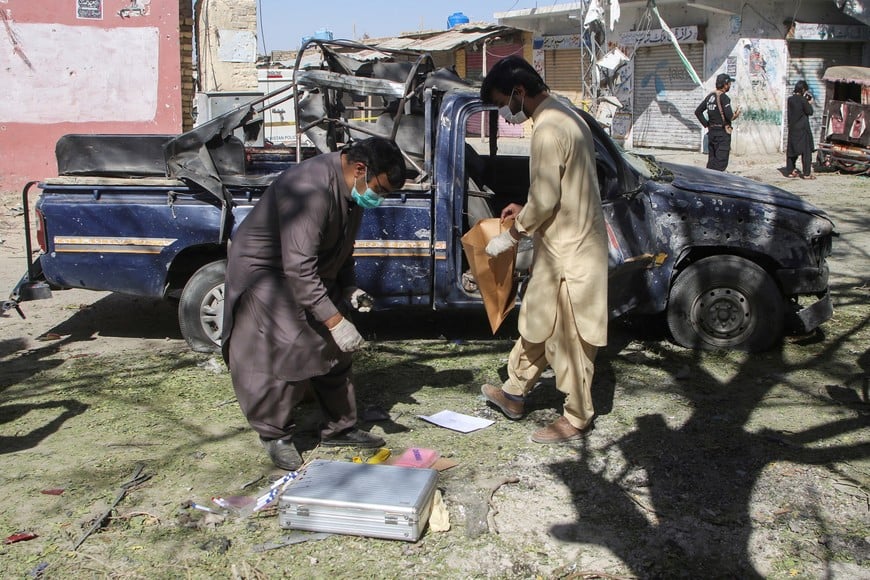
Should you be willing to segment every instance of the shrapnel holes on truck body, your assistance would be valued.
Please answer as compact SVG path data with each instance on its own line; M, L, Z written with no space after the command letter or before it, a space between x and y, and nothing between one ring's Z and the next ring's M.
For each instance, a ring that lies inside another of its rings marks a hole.
M223 317L224 287L227 260L219 260L205 265L195 272L183 289L179 303L178 316L182 335L193 350L197 352L214 352L220 349Z
M668 326L675 341L684 347L708 350L723 349L735 349L757 352L768 349L781 339L784 323L784 301L774 280L765 270L750 260L732 255L713 255L693 263L680 272L671 288L667 312Z

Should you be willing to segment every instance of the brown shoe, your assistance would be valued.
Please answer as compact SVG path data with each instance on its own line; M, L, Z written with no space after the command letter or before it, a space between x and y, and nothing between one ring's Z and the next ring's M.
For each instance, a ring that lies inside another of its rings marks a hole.
M260 442L266 450L270 458L275 466L283 470L292 471L299 469L303 463L302 458L291 439L264 440L261 436Z
M531 437L533 442L544 444L548 444L561 443L580 439L586 436L593 428L592 422L582 430L575 428L563 415L550 424L534 432Z
M500 409L507 418L514 420L522 419L524 412L524 401L516 401L509 399L505 392L499 387L488 384L484 384L481 388L481 392L488 401Z

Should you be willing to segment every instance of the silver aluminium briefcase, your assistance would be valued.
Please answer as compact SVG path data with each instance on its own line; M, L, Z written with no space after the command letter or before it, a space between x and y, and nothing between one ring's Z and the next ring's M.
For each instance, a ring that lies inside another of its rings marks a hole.
M310 463L284 491L279 500L279 524L284 528L412 541L419 540L430 515L438 474L434 469L417 468L323 460L315 460Z

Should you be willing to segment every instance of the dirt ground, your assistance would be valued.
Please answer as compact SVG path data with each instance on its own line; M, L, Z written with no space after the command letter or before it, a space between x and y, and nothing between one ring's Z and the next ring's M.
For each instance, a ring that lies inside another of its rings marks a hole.
M440 473L439 484L450 519L449 532L427 532L415 543L336 535L322 539L280 528L274 508L248 518L210 514L184 507L190 501L213 507L212 496L254 496L282 473L273 469L239 411L226 370L213 356L191 353L180 336L172 303L77 290L58 292L52 300L23 304L26 321L11 312L0 318L0 536L27 533L36 537L0 546L2 577L80 578L361 578L870 578L870 292L870 182L867 177L822 173L815 181L789 180L780 175L781 157L733 158L729 171L791 190L830 213L839 231L830 263L835 316L812 336L789 336L779 348L762 354L688 351L669 343L659 320L629 319L612 322L609 346L598 354L594 387L597 427L585 441L546 447L530 442L530 432L558 415L561 401L549 376L531 396L528 418L513 423L484 405L479 384L501 380L516 326L514 315L493 338L482 315L370 315L359 321L370 345L355 358L359 406L386 410L390 418L362 424L385 438L394 455L411 446L433 448L457 465ZM0 196L0 287L11 289L24 270L19 194ZM465 435L428 424L417 417L446 409L494 420L493 426ZM309 402L299 412L305 458L351 459L351 451L318 449L312 436L317 419ZM704 165L701 154L657 152L662 159Z

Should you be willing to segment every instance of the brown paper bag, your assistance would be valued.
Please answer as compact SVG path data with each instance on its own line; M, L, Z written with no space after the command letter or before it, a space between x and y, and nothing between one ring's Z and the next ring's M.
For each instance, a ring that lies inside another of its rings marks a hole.
M517 289L514 283L514 269L517 252L517 247L494 258L486 254L485 247L489 241L511 226L512 219L500 224L500 218L490 218L479 221L460 239L472 273L476 281L484 303L493 334L494 334L515 305Z

